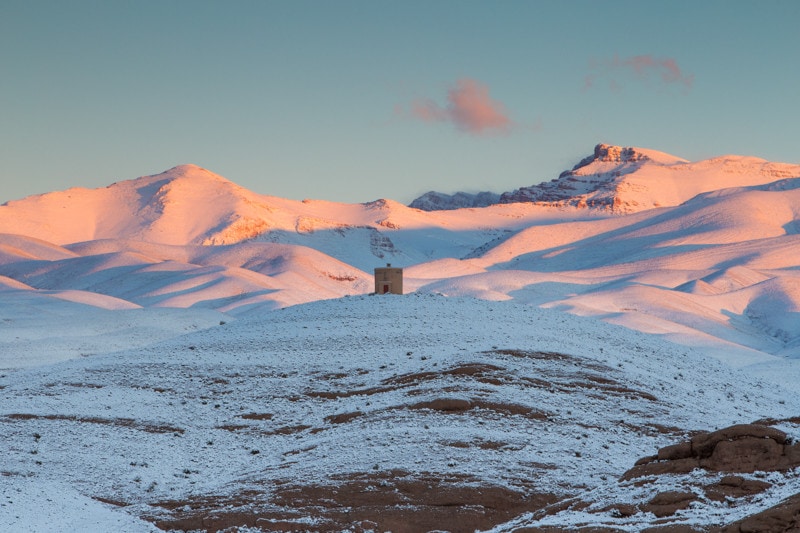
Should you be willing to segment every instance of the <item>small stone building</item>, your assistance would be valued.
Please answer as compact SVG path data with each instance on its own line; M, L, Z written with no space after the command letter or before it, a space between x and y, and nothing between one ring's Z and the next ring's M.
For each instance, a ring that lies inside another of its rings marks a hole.
M403 294L403 269L394 267L387 263L386 267L379 267L374 269L375 283L375 294Z

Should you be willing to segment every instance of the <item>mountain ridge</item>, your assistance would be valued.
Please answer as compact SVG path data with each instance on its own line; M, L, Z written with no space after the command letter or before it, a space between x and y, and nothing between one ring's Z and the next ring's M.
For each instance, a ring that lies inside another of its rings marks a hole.
M569 206L605 211L616 214L626 214L659 207L678 205L698 194L728 187L761 185L782 178L800 176L800 165L773 163L756 157L728 155L694 162L656 150L634 147L626 147L600 143L594 147L593 154L582 159L575 165L552 180L502 193L496 203L508 203L527 202L560 207ZM432 191L412 201L411 206L429 210L459 208L458 198L468 193L445 194ZM693 180L681 179L688 174L702 178ZM727 180L718 179L721 173L726 173Z
M0 207L0 275L34 291L86 291L113 297L102 305L197 307L237 314L372 291L371 269L389 263L405 267L407 292L427 292L555 306L576 314L597 315L635 329L657 327L691 343L712 337L740 346L745 359L755 350L785 354L800 353L790 327L763 328L774 311L776 323L785 323L799 297L795 254L800 220L800 166L732 156L692 163L654 150L598 145L594 152L541 191L572 179L562 200L503 203L452 210L422 211L386 198L356 205L316 200L295 201L255 193L196 165L181 165L155 175L119 182L101 189L72 189L15 201ZM734 267L749 269L752 279L776 279L765 292L713 282ZM600 194L624 194L627 202L612 210ZM767 293L775 293L774 306L764 304ZM705 317L692 326L691 318L699 313Z

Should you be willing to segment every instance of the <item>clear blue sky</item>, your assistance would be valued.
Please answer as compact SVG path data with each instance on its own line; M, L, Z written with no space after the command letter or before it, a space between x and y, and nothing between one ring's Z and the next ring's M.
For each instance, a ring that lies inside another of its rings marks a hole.
M0 0L0 202L73 186L94 187L159 172L182 163L196 163L257 192L296 199L315 198L356 203L386 197L406 203L427 190L505 191L551 179L589 153L597 142L654 148L693 160L732 153L800 163L800 30L800 1L784 1L432 1L210 1L195 0L79 1Z

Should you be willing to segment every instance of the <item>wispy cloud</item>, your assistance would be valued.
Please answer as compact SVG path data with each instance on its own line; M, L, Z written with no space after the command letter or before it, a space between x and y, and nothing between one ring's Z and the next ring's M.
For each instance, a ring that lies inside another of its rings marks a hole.
M413 118L427 122L444 122L452 124L458 129L464 132L476 135L495 133L509 133L512 123L501 103L491 99L488 87L475 80L466 78L457 81L447 92L447 102L444 106L429 98L418 98L411 103L410 114Z
M674 58L660 58L649 55L638 55L625 58L621 58L617 56L610 60L592 61L590 65L590 72L584 77L584 91L592 88L600 81L606 81L611 91L619 91L623 86L627 76L632 74L635 79L650 83L657 83L664 86L671 85L683 86L685 90L691 89L694 81L694 75L683 72Z

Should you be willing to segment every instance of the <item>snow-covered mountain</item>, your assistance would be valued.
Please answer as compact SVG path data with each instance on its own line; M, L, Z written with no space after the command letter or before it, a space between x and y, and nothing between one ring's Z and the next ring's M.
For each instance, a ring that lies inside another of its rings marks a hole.
M732 343L745 353L755 350L792 355L800 350L798 335L784 324L797 311L796 270L800 166L732 156L693 163L654 150L597 145L594 153L555 181L516 191L526 201L452 210L421 211L387 199L353 205L316 200L294 201L254 193L202 168L186 164L157 175L124 181L96 190L74 189L30 197L0 206L0 277L6 286L77 298L80 292L104 307L198 307L239 314L261 307L272 308L372 291L371 270L388 262L406 268L406 290L495 299L513 299L597 316L638 329L657 330L687 343L705 343L709 337ZM731 272L746 271L752 283L727 281Z
M0 206L0 392L0 442L9 453L0 462L0 522L19 530L46 531L66 505L90 510L97 523L67 512L64 530L150 531L150 524L179 529L244 526L272 531L313 530L473 530L515 531L534 528L641 530L656 523L698 531L743 519L799 493L791 438L800 438L794 387L800 373L800 166L734 155L692 163L654 150L598 145L593 154L554 181L508 193L492 205L427 211L384 199L362 204L290 200L254 193L193 164L93 190L73 189L16 200ZM651 458L630 474L636 460L693 438L697 433L758 420L760 425L711 434L717 446L775 442L784 458L739 470L713 470L726 461L690 455L676 459L706 469L695 474ZM404 268L405 297L372 297L372 269L388 262ZM678 507L664 516L663 499Z
M726 156L692 163L678 157L651 149L597 144L592 155L583 159L571 169L563 172L553 180L503 193L494 203L534 202L543 205L570 206L584 207L618 213L631 213L654 208L678 205L701 193L732 187L759 185L798 175L797 165L769 162L754 157ZM465 193L457 193L452 196L431 192L413 201L410 206L430 211L460 207L458 199L470 197ZM492 193L484 193L488 199Z

